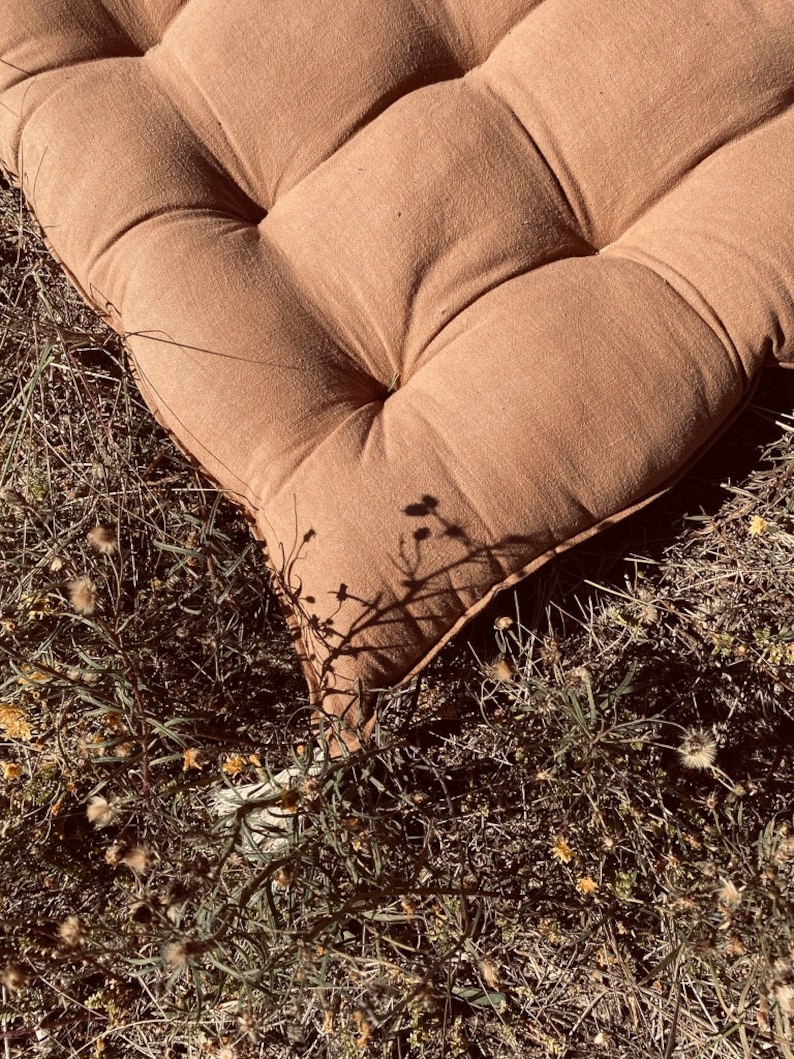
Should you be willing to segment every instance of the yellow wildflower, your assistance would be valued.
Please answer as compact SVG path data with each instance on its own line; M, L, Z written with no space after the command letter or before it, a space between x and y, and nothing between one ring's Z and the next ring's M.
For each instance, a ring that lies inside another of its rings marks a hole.
M3 776L5 780L15 780L21 777L22 773L22 767L18 762L8 761L0 763L3 771Z
M752 536L759 536L764 534L768 528L768 523L764 518L758 515L754 515L750 520L748 528L748 534Z

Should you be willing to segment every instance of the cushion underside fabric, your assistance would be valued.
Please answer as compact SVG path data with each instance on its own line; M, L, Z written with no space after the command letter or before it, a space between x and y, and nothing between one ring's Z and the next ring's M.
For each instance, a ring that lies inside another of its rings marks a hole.
M316 706L356 723L360 695L407 680L492 596L561 550L636 508L670 485L740 408L764 362L794 358L794 3L786 0L259 0L3 0L0 16L0 164L22 188L53 253L89 303L125 337L142 393L177 443L245 510L266 551Z

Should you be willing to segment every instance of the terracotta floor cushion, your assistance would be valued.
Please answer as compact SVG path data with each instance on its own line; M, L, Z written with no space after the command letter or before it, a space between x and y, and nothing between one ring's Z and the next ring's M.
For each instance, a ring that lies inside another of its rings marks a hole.
M359 695L409 679L491 597L563 549L631 511L670 485L740 407L764 361L794 356L794 5L788 0L229 0L1 0L0 13L0 161L20 185L55 255L88 301L126 338L143 395L174 438L245 511L265 545L315 704L354 723Z

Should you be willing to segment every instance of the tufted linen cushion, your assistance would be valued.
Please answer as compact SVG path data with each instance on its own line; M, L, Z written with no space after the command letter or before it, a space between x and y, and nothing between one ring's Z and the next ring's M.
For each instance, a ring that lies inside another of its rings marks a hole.
M658 495L696 458L742 404L765 360L794 358L794 6L790 0L155 0L2 0L0 11L0 163L23 190L52 251L88 302L125 337L142 393L177 443L244 509L266 549L316 707L356 724L371 692L406 681L498 590L516 582L553 555Z

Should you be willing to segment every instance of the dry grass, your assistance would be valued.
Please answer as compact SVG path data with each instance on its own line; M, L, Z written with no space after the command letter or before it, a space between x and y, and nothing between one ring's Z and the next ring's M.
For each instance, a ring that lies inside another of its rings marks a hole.
M294 821L286 848L252 854L244 811L230 831L217 826L207 809L210 790L305 760L305 692L260 557L241 518L189 469L149 418L125 371L123 350L68 291L11 190L0 190L0 767L0 968L3 972L0 1039L10 1056L417 1057L791 1058L794 1009L794 777L794 377L774 372L716 450L663 502L546 569L499 604L435 664L412 695L392 705L372 748L306 780L293 797Z

